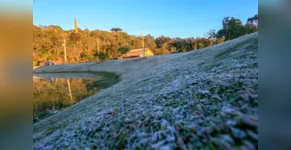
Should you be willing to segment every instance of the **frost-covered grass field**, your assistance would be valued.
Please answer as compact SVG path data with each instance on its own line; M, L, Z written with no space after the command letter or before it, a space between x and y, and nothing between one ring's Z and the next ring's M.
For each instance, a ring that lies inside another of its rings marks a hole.
M245 149L258 149L258 33L254 33L215 46L190 52L136 59L124 60L112 60L101 63L92 63L61 65L40 67L34 72L58 72L93 71L112 72L120 75L120 82L68 108L53 116L39 122L33 126L33 140L35 149L56 149L60 148L77 149L191 149L232 149L236 148Z

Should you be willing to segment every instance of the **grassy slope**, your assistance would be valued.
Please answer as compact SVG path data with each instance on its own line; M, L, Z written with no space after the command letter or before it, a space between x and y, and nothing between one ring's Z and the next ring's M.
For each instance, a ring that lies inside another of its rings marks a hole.
M102 148L155 148L193 148L220 147L224 149L236 147L244 147L249 149L257 147L258 129L257 123L258 113L258 34L254 33L246 36L201 50L162 56L127 60L113 60L100 63L75 64L43 67L36 69L35 72L85 71L104 71L117 73L120 77L120 82L111 87L106 89L63 111L34 125L34 132L33 139L35 148Z

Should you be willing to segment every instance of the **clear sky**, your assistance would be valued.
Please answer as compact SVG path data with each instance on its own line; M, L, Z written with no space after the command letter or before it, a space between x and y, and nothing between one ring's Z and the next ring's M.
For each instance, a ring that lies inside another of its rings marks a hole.
M124 31L132 35L140 35L143 27L145 34L150 34L156 37L162 35L173 37L179 37L183 38L188 37L196 37L201 36L206 33L211 29L218 29L222 28L221 22L224 17L231 16L241 19L244 24L248 18L253 16L258 13L258 0L34 0L33 5L33 25L56 25L60 26L64 29L73 29L74 25L74 19L77 19L78 25L79 28L93 30L97 29L110 31L109 30L114 27L119 27Z

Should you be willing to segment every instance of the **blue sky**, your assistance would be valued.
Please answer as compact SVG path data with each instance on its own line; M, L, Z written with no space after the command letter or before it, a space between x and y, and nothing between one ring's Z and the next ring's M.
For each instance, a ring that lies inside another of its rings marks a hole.
M132 35L140 35L143 27L145 34L150 34L156 37L162 35L173 37L179 37L183 38L188 37L196 37L201 36L209 31L209 29L218 29L222 28L221 21L225 16L233 16L239 18L245 23L248 17L251 17L258 13L258 0L34 0L33 5L33 25L58 25L65 29L73 29L74 25L74 19L77 19L79 28L93 30L97 29L110 31L109 30L114 27L119 27L124 31Z

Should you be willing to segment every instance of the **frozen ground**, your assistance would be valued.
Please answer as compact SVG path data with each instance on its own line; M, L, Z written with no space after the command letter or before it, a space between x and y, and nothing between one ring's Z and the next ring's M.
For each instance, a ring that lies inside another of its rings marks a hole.
M60 148L77 149L177 149L210 149L214 148L229 149L237 148L244 149L258 149L258 142L258 32L234 40L196 51L144 58L125 60L113 60L100 63L90 63L49 66L37 68L34 72L60 72L83 71L98 71L113 72L120 75L120 82L70 107L51 117L41 121L33 126L33 140L35 149L56 149Z

